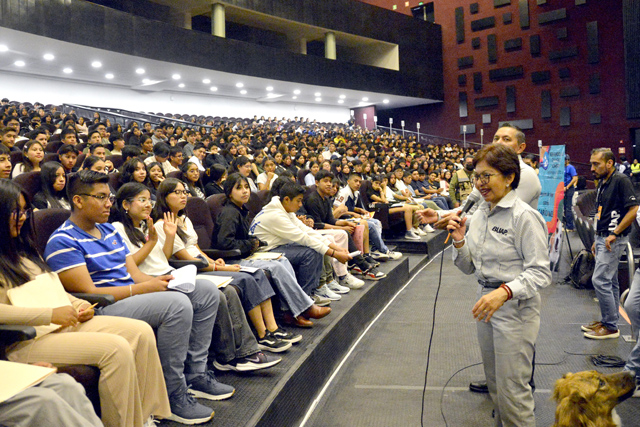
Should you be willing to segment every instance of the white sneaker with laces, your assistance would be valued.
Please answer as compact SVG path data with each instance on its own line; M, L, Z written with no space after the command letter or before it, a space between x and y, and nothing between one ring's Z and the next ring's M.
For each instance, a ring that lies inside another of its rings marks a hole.
M335 279L328 283L327 285L330 290L338 294L345 294L350 292L350 287L340 285Z
M401 252L393 251L389 251L385 254L391 258L391 259L396 260L400 259L403 255Z
M315 294L321 297L326 298L332 301L337 301L341 299L341 295L338 294L330 290L326 284L315 290Z
M349 287L351 289L359 289L363 287L365 283L364 281L359 279L355 277L352 274L348 273L347 274L344 279L340 280L341 285Z
M405 232L404 238L408 240L419 240L420 238L421 237L412 230L410 230Z
M420 236L426 236L428 233L424 231L421 228L417 227L415 228L413 228L412 231Z
M427 233L431 233L435 232L435 230L431 225L427 224L423 226L423 230Z

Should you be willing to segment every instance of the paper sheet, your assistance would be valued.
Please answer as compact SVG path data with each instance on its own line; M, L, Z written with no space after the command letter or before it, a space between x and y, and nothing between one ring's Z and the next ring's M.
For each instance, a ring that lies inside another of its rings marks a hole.
M0 360L0 377L2 380L0 383L0 404L30 387L39 383L49 376L56 372L56 368L49 368Z

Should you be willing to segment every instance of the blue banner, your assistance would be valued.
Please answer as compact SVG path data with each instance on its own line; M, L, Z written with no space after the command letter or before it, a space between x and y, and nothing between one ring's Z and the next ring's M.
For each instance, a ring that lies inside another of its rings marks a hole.
M539 199L538 208L539 211L547 222L549 227L549 232L555 231L555 227L558 219L557 212L558 203L563 199L564 191L565 145L557 145L555 146L544 146L540 148L540 155L539 178L541 185L541 194Z

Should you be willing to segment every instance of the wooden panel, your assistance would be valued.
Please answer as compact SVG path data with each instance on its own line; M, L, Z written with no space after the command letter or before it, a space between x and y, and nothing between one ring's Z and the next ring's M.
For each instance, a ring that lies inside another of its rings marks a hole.
M559 95L561 98L578 97L580 94L580 90L578 86L571 86L569 87L561 88L560 91Z
M524 29L529 28L530 24L529 6L528 1L529 0L519 0L519 13L520 25L522 29Z
M598 25L597 21L587 22L587 60L589 64L599 63L599 54L598 31Z
M491 114L483 114L482 117L482 123L485 124L490 124L491 122Z
M494 34L492 34L487 36L487 42L488 62L493 63L497 62L497 36Z
M533 57L537 57L541 55L540 36L541 35L533 35L531 36L530 37L530 48L531 56Z
M601 113L591 113L590 116L590 124L600 124L601 122Z
M562 20L567 18L567 13L566 8L558 9L551 11L538 14L538 21L540 25L550 24L557 21Z
M543 71L531 72L531 79L533 83L544 83L550 81L551 77L551 73L548 69Z
M590 76L589 85L589 93L592 94L599 94L601 90L600 87L600 75L599 73L595 73Z
M477 14L479 11L479 4L477 3L473 3L471 4L470 5L470 14Z
M537 0L537 5L543 5L547 3L547 0Z
M465 92L460 92L459 95L459 116L460 118L464 118L468 116L468 112L467 93Z
M556 33L558 39L562 40L567 38L568 36L568 31L567 27L562 27L564 28L559 28Z
M458 67L459 69L468 68L472 66L473 66L473 56L468 56L466 57L458 58Z
M560 112L560 126L570 126L571 124L571 111L570 107L561 107Z
M625 57L626 114L628 119L640 118L640 77L640 3L636 0L623 0L623 26Z
M516 111L516 91L515 86L511 85L506 87L506 112L508 113L512 113Z
M545 90L541 92L541 117L544 118L551 118L551 94L550 90Z
M499 105L499 98L496 96L492 96L488 97L476 98L474 101L474 107L477 109L482 108L493 107Z
M524 71L522 66L518 66L514 67L510 67L492 70L489 71L489 77L491 81L500 81L516 79L522 78L524 75Z
M575 0L575 5L583 5L587 3L587 0Z
M494 8L497 8L507 6L511 4L511 0L494 0Z
M471 22L471 30L475 32L495 27L495 17L488 17L480 19L472 21Z
M578 50L577 46L573 46L567 49L551 51L549 53L549 60L555 61L578 56Z
M510 39L505 41L504 43L504 47L505 51L510 51L521 50L522 48L522 39L523 38L519 37L518 38Z
M482 92L483 87L482 78L482 73L480 72L475 72L473 75L473 86L475 91L478 92Z
M498 126L500 127L501 126L506 123L510 123L510 124L518 127L522 130L528 130L533 129L533 119L518 119L516 120L500 121Z
M464 20L464 7L459 7L455 9L455 17L456 35L456 39L458 43L463 43L465 39Z

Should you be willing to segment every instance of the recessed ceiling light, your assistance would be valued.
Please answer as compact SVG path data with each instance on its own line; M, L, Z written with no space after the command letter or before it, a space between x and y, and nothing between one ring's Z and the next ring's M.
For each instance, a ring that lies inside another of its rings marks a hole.
M176 74L178 73L172 75L172 79L176 80L180 80L181 77L180 74Z
M55 57L53 54L47 53L48 54L44 54L43 57L45 60L50 61L56 58Z
M236 83L236 87L239 88L245 87L244 86L244 84L240 82L238 83Z
M362 101L366 102L370 99L368 97L364 97L363 96Z
M297 89L292 92L296 95L298 95L302 92L298 89Z
M342 104L345 102L343 101L345 100L341 99L337 101L339 102L338 103Z
M99 61L93 61L91 64L92 67L95 68L100 68L102 67L102 63Z
M244 95L247 94L247 90L244 90L244 89L239 92Z
M346 97L346 95L342 94L338 97L341 99L345 99Z
M185 86L185 84L184 83L180 83L178 86L181 88L184 88Z
M142 83L144 84L148 84L152 81L150 79L146 78L142 80Z
M134 71L138 74L140 74L140 75L145 73L145 70L143 68L139 68Z
M0 45L0 52L7 52L9 50L7 46L5 45Z
M266 87L266 90L269 91L273 91L274 87L273 89L273 86L270 86Z
M297 96L293 96L292 99L297 99Z
M320 97L316 97L315 100L316 102L320 102L322 99Z
M66 74L70 74L74 71L71 68L67 67L63 69L63 72Z
M211 82L211 80L209 79L204 79L202 80L203 84L210 84Z
M388 104L389 102L389 100L388 99L384 99L383 102L384 104Z
M316 92L314 95L314 96L319 97L321 96L321 93L320 92Z
M218 90L218 88L214 86L212 86L211 88L210 86L210 91L214 92Z
M19 61L15 61L14 64L15 65L19 67L21 67L25 66L25 62L21 60L17 60Z
M107 73L105 76L105 78L109 79L113 79L114 78L114 74L110 73Z

